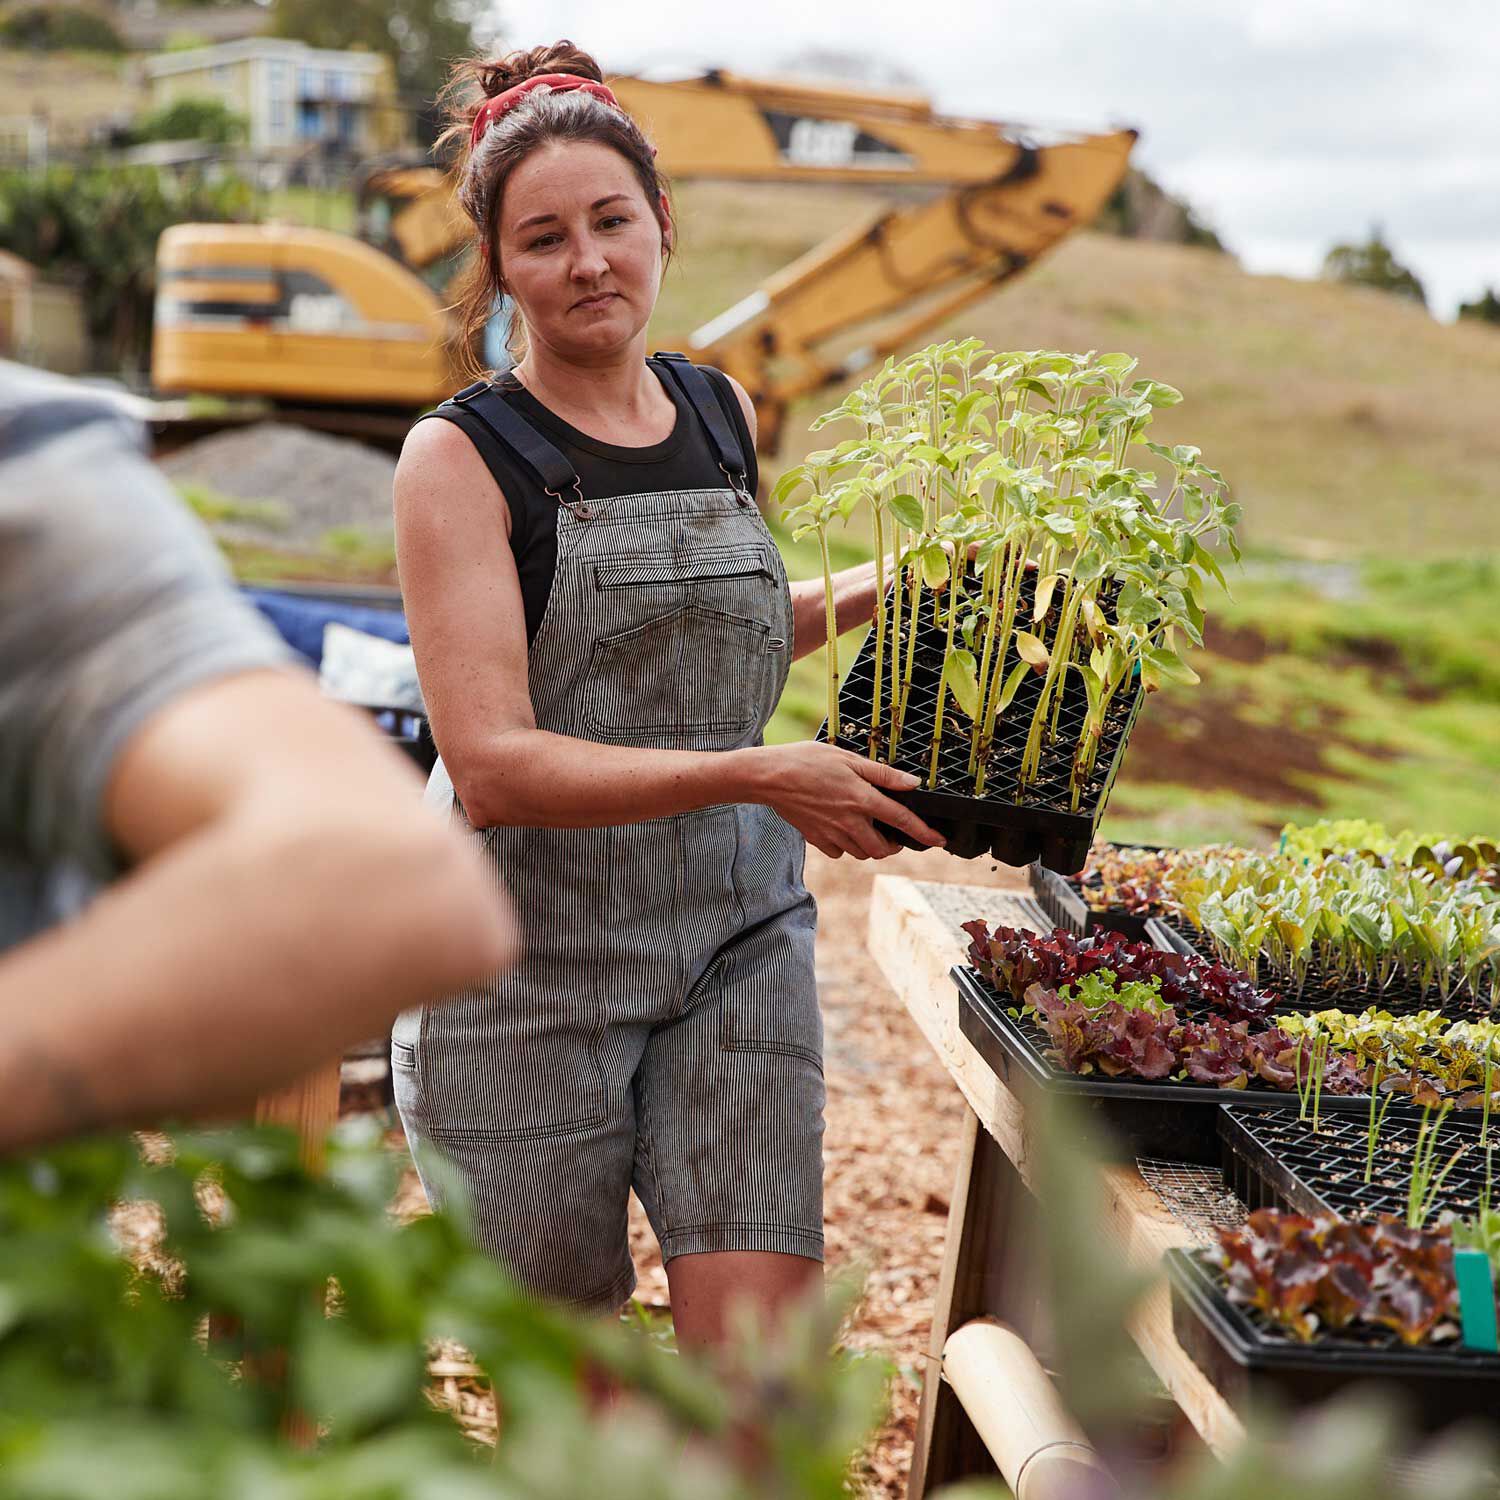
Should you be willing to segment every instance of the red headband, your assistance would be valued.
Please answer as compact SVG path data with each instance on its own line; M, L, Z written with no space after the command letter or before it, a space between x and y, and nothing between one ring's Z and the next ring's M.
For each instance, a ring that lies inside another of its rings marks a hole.
M471 150L476 147L489 125L515 107L533 90L546 86L556 93L581 90L615 108L621 109L617 98L607 86L593 80L567 74L556 73L535 76L487 100L477 113L471 129Z

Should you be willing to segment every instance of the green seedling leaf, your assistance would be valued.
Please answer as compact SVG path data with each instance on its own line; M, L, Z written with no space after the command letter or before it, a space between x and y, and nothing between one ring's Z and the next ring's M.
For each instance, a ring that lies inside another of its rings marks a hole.
M1197 684L1200 680L1198 674L1175 652L1165 648L1150 648L1143 654L1143 658L1158 678L1187 685Z
M977 719L979 712L979 691L976 661L972 651L957 647L948 657L944 667L948 688L964 713L972 720Z
M1122 381L1135 370L1139 361L1125 352L1105 353L1097 358L1096 365L1116 381Z
M1050 662L1050 654L1044 643L1034 633L1018 630L1015 635L1017 652L1023 662L1039 673L1045 672Z
M948 455L944 451L929 444L920 443L914 445L908 450L909 456L913 459L933 464L945 469L952 469L952 464Z
M941 544L933 543L921 549L921 565L923 581L930 589L937 589L946 584L949 578L950 566L948 553Z
M910 530L921 530L925 519L922 505L915 495L902 493L893 496L886 503L887 508L900 524Z
M1061 575L1055 573L1038 580L1033 611L1033 620L1038 621L1045 616L1049 608Z
M1007 677L997 698L997 712L1002 713L1008 709L1022 683L1031 669L1024 660L1015 666Z

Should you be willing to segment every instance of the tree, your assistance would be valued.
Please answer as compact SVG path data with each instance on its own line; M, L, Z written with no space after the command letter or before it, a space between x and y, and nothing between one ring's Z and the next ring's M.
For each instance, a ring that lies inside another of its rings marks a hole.
M400 101L419 115L419 135L428 143L436 136L437 116L433 101L453 60L469 54L475 46L474 23L485 9L484 0L354 0L332 7L323 0L274 0L271 31L275 35L304 41L315 47L337 49L362 48L387 55L393 62Z
M131 139L136 142L197 140L213 144L230 144L245 139L246 123L244 117L232 111L220 100L214 98L185 96L137 118L130 130Z
M1458 309L1458 317L1496 324L1500 324L1500 299L1494 287L1488 287L1483 295L1471 303L1461 303Z
M1362 244L1338 244L1331 248L1325 259L1323 273L1326 278L1389 292L1426 306L1425 290L1416 275L1397 260L1379 225L1374 225L1368 240Z

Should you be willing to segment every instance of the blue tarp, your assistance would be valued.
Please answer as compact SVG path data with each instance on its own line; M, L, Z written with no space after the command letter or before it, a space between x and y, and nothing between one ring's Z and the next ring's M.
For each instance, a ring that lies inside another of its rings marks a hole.
M400 610L347 603L259 588L245 588L241 591L271 623L285 641L315 669L321 664L324 626L333 621L398 644L409 644L409 635L404 615Z

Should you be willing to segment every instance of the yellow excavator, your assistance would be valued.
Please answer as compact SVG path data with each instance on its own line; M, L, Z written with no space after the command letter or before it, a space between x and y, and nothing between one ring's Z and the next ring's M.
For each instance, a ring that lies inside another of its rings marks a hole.
M623 106L643 124L671 178L902 186L904 202L816 247L685 338L662 341L737 376L756 402L762 451L774 452L789 402L860 372L1021 271L1072 231L1093 221L1125 175L1135 131L1053 137L1042 144L1004 123L938 115L924 97L712 73L667 83L627 76L609 80ZM302 227L186 223L161 235L151 375L157 390L261 397L322 412L321 425L357 432L371 419L400 417L441 400L462 382L454 367L448 288L469 247L472 229L453 203L448 175L435 165L395 163L368 172L360 187L361 239Z

